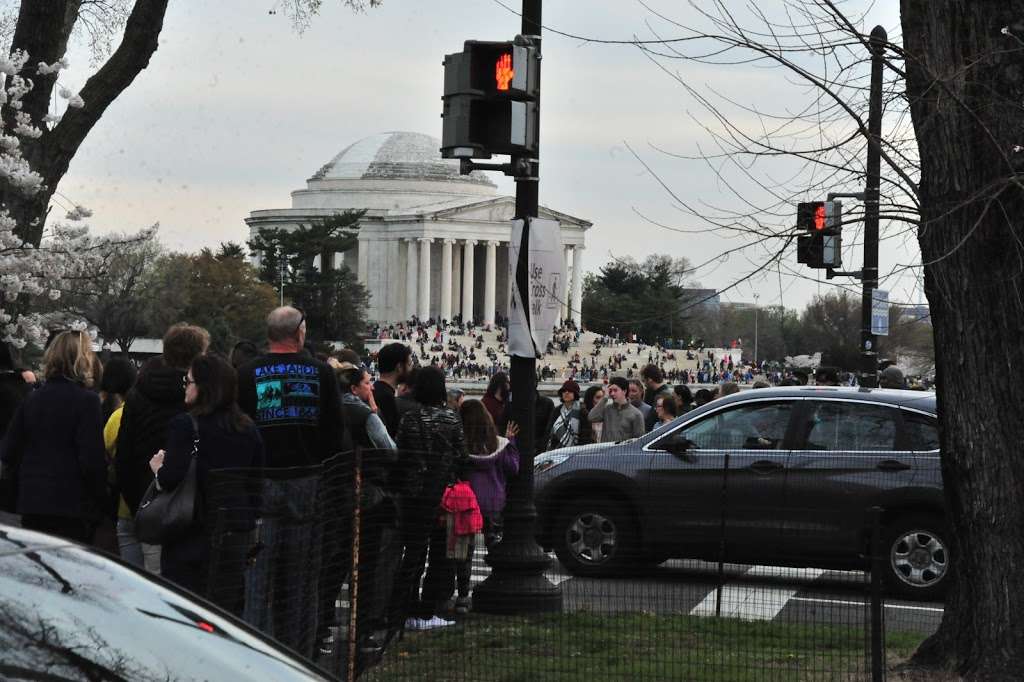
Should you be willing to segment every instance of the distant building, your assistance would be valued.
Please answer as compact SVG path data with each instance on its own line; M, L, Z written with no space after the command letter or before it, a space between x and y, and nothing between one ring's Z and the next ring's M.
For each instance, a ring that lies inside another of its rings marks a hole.
M720 309L721 305L720 294L714 289L682 289L682 308L691 312L705 311L716 312Z
M737 310L752 310L756 307L760 307L754 303L746 302L724 302L719 305L722 308ZM762 310L763 306L761 306Z

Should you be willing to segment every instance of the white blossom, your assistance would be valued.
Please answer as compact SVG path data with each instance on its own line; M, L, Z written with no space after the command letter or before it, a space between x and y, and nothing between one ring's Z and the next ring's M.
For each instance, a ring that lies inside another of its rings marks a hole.
M81 205L76 205L72 210L67 212L66 217L68 220L75 221L79 221L93 216L93 212L89 209Z
M8 76L13 77L23 68L29 57L27 53L19 49L7 56L0 54L0 72Z
M67 69L70 65L70 61L65 56L49 65L44 62L38 62L36 72L41 75L46 75L58 73L62 69Z
M32 138L37 138L42 135L42 131L35 126L23 124L18 124L15 128L16 133L22 136Z
M65 99L69 99L75 94L71 90L64 86L60 86L58 89L58 93L60 97Z

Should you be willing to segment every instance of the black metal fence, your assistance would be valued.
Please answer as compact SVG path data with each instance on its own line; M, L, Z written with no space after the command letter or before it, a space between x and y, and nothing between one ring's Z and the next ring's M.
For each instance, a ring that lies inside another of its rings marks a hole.
M881 508L875 503L907 489L921 489L873 462L893 460L892 453L824 451L805 462L796 461L792 452L772 451L770 440L693 444L670 451L621 445L564 457L560 450L536 457L537 539L551 561L543 576L561 591L561 609L547 614L522 613L518 603L474 605L474 592L491 574L490 556L502 538L502 522L488 497L481 518L462 508L461 488L418 486L391 476L395 461L410 460L410 453L367 451L340 454L320 467L289 470L214 472L207 499L213 548L208 596L342 679L403 680L879 680L937 626L942 610L940 588L948 559L940 521L931 522L923 507ZM925 476L921 459L910 476Z

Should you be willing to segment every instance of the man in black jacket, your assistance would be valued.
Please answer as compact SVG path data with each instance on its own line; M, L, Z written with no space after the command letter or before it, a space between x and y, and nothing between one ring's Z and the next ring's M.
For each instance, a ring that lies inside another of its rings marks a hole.
M299 310L289 305L273 309L267 318L268 352L241 366L238 371L239 405L255 422L264 440L268 468L294 467L321 463L345 448L345 433L340 416L340 396L334 371L327 363L317 360L304 350L306 335L305 315Z
M168 425L172 418L185 411L183 380L193 360L209 347L209 333L201 327L180 323L169 328L163 338L163 354L147 362L140 372L136 384L126 396L117 443L115 463L118 487L133 516L142 498L154 478L148 462L158 451L166 447ZM133 519L118 519L118 542L121 547L136 543ZM154 573L159 573L160 559L160 546L142 544L145 568ZM123 556L130 557L133 553L122 551Z
M377 362L380 378L374 383L373 390L374 398L379 410L379 415L391 437L396 438L400 416L396 400L396 392L399 384L409 383L409 375L413 368L414 362L411 348L403 343L394 342L383 346L378 353Z
M301 563L320 534L307 520L315 514L322 513L322 562L318 576L295 568L284 570L282 561L266 579L274 585L273 637L305 655L311 654L316 635L325 654L333 644L331 628L337 624L335 603L350 564L353 469L350 455L332 456L352 449L342 420L340 395L334 370L326 363L318 360L305 351L306 325L304 312L294 307L282 305L267 315L268 352L241 366L238 371L238 403L259 428L265 447L267 469L282 469L323 464L323 469L306 477L319 488L309 491L297 482L279 482L274 472L263 494L264 529L275 536L271 549L276 556ZM313 590L318 601L316 634L310 630L304 607L296 607Z
M646 387L642 401L651 408L645 416L645 426L648 431L653 429L657 421L657 414L654 408L659 397L673 397L673 389L665 380L661 370L656 364L648 364L641 371L641 377Z

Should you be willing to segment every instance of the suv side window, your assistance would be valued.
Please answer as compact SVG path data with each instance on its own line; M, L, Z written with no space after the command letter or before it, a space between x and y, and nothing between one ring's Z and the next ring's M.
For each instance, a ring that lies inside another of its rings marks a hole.
M896 445L897 426L899 417L897 409L885 406L843 401L808 401L809 417L804 449L832 451L861 451L894 450Z
M670 442L688 441L697 449L782 449L792 410L792 402L758 402L745 403L713 414L674 432L654 447L663 447Z
M907 449L914 451L931 451L940 449L938 429L936 420L918 413L907 411L902 412Z

